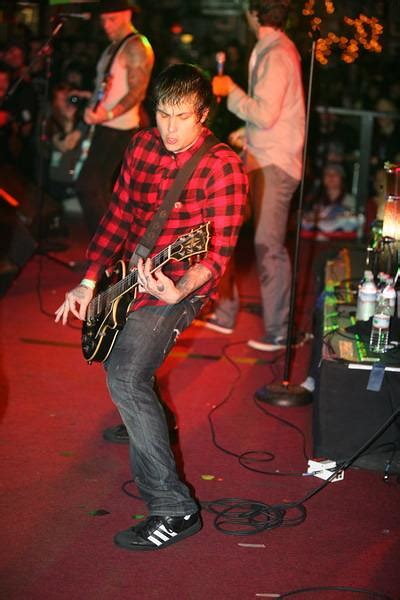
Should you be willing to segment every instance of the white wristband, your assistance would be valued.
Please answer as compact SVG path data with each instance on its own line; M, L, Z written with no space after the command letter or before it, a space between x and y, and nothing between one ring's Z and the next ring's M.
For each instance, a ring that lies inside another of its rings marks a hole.
M80 285L81 285L88 288L92 290L94 290L96 286L96 282L93 280L84 278L80 283Z

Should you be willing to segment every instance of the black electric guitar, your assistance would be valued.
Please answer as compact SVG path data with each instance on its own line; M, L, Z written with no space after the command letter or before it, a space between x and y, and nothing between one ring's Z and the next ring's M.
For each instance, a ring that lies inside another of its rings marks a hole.
M125 325L127 314L136 295L139 283L136 268L127 273L127 268L124 262L120 260L110 269L106 272L105 281L100 283L100 292L94 296L88 306L86 318L82 328L82 349L84 357L90 364L94 361L99 362L106 360L110 353L118 334ZM165 248L152 258L152 272L172 260L180 261L194 255L206 252L210 236L209 231L209 223L207 222L176 239L172 244Z

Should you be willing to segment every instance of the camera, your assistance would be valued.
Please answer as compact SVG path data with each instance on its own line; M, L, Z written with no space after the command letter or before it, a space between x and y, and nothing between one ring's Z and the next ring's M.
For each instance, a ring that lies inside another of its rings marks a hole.
M68 103L72 105L77 107L78 109L83 110L86 106L88 102L88 99L80 96L78 95L70 95L68 98Z

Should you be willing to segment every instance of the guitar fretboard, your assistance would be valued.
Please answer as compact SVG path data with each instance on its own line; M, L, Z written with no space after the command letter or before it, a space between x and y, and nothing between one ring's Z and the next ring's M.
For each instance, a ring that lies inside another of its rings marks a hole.
M178 239L170 245L162 250L156 255L152 257L152 268L151 273L172 259L181 260L190 256L201 253L206 251L209 238L209 223L207 222ZM137 268L135 268L120 280L95 296L88 305L87 314L87 319L89 322L105 312L107 312L115 299L135 288L139 284Z
M102 292L99 293L90 303L88 309L88 319L92 318L108 309L114 300L123 294L135 288L138 284L138 274L136 268L125 277ZM171 259L171 254L172 246L167 247L169 248L164 249L158 254L152 258L153 266L151 273Z

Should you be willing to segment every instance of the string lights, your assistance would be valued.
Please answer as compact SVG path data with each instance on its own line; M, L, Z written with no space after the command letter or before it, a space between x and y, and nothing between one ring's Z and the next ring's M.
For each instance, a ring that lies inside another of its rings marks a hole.
M331 31L324 36L318 37L315 50L315 58L322 64L327 64L329 56L332 54L332 46L338 46L341 51L341 57L344 62L348 63L352 63L358 58L360 46L368 51L379 53L382 51L382 47L378 40L383 31L383 27L375 17L369 17L361 13L359 16L353 19L349 17L345 16L343 20L346 25L353 28L353 33L351 37L343 35L340 36ZM320 32L322 22L322 18L314 14L315 10L316 0L306 0L302 13L303 15L312 17L310 25L312 32ZM325 12L329 15L333 14L335 10L334 2L330 0L324 0Z

